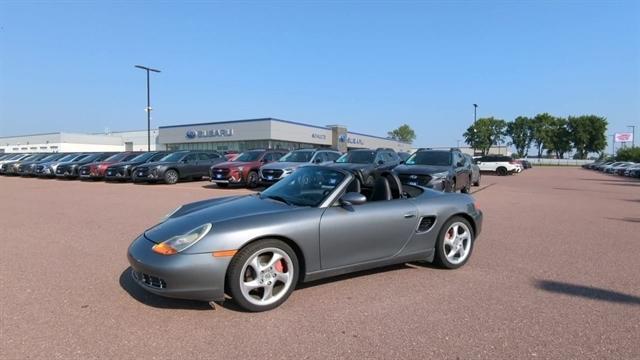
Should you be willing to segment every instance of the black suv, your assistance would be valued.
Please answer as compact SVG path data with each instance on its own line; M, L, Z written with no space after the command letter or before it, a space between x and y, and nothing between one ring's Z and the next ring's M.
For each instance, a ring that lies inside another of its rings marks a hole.
M360 149L350 150L339 158L333 163L327 166L336 167L354 172L360 179L361 183L365 186L369 187L373 186L376 172L393 169L402 161L394 150L385 148L379 148L374 150L370 149Z
M201 179L209 175L209 168L213 165L222 162L226 160L224 156L215 152L195 151L178 151L164 157L160 160L156 162L150 162L137 166L133 172L132 179L135 182L153 182L162 181L168 184L174 184L183 179Z
M465 157L459 149L439 150L427 149L420 149L406 160L405 163L395 168L394 171L398 176L402 183L409 185L417 185L447 192L454 192L460 190L464 193L469 193L472 182L472 172L471 163L468 157Z

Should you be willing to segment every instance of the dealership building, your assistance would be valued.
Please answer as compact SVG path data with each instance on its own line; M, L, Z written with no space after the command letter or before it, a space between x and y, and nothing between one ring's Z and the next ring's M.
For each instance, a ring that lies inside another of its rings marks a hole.
M158 142L170 150L210 150L225 151L229 150L242 151L261 148L281 149L316 148L333 148L343 152L356 148L391 148L397 151L409 151L411 147L410 143L401 142L386 138L349 131L346 126L340 125L319 126L272 118L255 119L163 126L159 128Z
M382 137L349 131L346 126L340 125L319 126L272 118L252 119L163 126L151 133L151 150L193 150L242 151L253 149L284 149L289 150L303 148L333 148L343 152L357 148L389 148L399 151L407 152L411 150L411 144ZM105 134L93 134L57 133L4 137L0 137L0 152L62 152L117 151L145 151L147 147L147 131L112 132Z

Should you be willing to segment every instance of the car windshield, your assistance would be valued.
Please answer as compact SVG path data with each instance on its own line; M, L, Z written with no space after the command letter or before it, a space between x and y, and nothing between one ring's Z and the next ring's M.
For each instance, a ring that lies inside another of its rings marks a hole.
M424 165L443 166L447 166L451 164L451 153L447 151L421 151L414 154L408 159L405 162L405 164L410 165Z
M160 159L159 161L170 162L176 162L181 160L187 153L185 152L175 152L177 153L172 153Z
M234 161L243 162L250 162L257 161L260 157L262 155L263 151L249 151L243 153L234 160Z
M373 163L375 157L376 151L352 151L343 155L335 161L338 163L353 163L366 164Z
M290 175L261 193L260 196L263 199L270 199L291 205L298 206L310 206L314 207L320 205L335 189L344 179L345 175L341 172L331 169L319 167L302 167L294 172Z
M279 160L277 161L282 162L302 162L300 163L308 162L310 161L314 153L313 151L292 151L287 154Z
M145 161L155 155L160 155L156 153L145 152L147 153L142 153L137 155L128 161Z
M57 160L60 161L69 161L75 158L79 154L69 154L64 156Z
M81 154L79 155L77 154L69 160L70 162L74 161L78 161L83 159L89 156L88 154Z

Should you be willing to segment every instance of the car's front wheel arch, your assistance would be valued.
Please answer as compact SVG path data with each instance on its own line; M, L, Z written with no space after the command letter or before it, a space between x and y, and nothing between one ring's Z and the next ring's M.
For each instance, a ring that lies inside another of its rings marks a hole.
M250 240L243 244L238 250L239 251L253 243L260 241L267 240L279 240L283 242L289 246L294 251L296 256L298 259L298 270L299 274L298 279L298 283L304 282L306 271L306 260L304 254L298 244L290 238L278 235L265 235Z

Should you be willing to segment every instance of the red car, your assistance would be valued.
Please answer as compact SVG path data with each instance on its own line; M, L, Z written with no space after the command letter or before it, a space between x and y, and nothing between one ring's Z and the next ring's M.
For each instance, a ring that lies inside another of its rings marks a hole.
M259 182L258 170L263 165L277 160L288 152L281 150L251 150L241 153L234 161L229 161L214 165L210 170L210 179L220 187L224 188L231 184L245 185L250 188L256 187Z
M104 178L106 170L108 167L116 163L127 161L132 159L140 154L140 152L122 152L113 155L100 162L90 163L82 166L79 170L79 177L82 179L100 179Z

